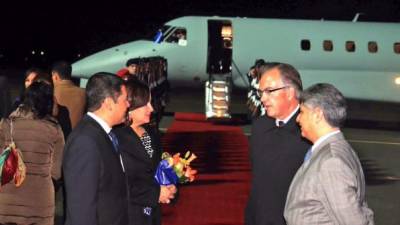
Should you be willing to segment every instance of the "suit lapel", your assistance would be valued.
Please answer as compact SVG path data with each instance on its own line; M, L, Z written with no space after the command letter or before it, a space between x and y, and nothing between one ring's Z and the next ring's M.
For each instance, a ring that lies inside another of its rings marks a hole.
M288 130L293 133L293 132L297 132L299 130L299 126L296 121L296 119L299 113L299 111L297 111L289 120L285 125L284 128L286 127L287 129Z
M327 144L332 143L337 141L341 141L344 140L343 134L340 132L338 133L333 135L329 137L319 144L319 146L316 146L318 147L314 149L311 157L310 162L316 158L317 158L317 154L318 156L323 148L324 149Z
M344 139L343 134L340 132L328 138L322 142L321 143L317 148L313 150L312 155L308 162L303 162L303 163L296 173L292 181L292 184L289 191L289 194L293 186L295 186L298 180L305 175L307 171L311 164L316 163L314 162L318 160L320 154L322 154L324 148L325 149L326 148L328 143L330 143L338 141L343 141Z
M106 132L97 121L92 118L91 116L87 115L85 115L84 120L85 120L94 127L95 127L95 129L99 131L108 145L108 149L109 149L114 153L116 152L111 150L115 149L114 148L114 146L110 138Z

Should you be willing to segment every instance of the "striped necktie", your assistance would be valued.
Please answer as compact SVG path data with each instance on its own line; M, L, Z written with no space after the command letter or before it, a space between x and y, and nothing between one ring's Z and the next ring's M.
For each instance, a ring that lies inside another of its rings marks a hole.
M108 134L113 144L114 150L117 154L119 152L118 148L119 144L118 140L115 134L115 132L114 134L111 130Z

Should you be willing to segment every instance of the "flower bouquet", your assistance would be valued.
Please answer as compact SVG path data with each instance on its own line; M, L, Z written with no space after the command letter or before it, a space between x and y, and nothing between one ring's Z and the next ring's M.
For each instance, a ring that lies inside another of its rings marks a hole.
M184 158L180 158L180 153L177 153L172 156L169 153L165 152L162 155L162 159L159 164L156 171L155 178L157 182L161 185L168 185L172 184L192 182L195 178L194 175L198 172L191 168L190 164L193 160L197 158L196 155L188 151L186 153Z

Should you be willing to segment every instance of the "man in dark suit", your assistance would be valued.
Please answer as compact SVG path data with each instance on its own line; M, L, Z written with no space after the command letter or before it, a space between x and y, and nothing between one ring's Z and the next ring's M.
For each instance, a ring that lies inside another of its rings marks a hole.
M250 139L250 155L252 174L252 179L249 199L245 211L245 225L284 225L285 221L283 215L287 192L291 181L295 173L302 163L305 154L310 145L308 141L302 138L299 127L296 123L296 119L299 109L299 103L297 97L302 89L302 83L298 71L290 65L282 63L268 63L260 67L261 75L258 93L261 100L266 111L267 116L262 116L253 121L252 128L252 135Z
M127 208L127 196L126 183L124 173L124 169L121 158L114 135L110 132L112 126L123 122L126 114L126 111L129 106L126 89L122 79L113 74L103 73L97 73L90 78L86 88L86 92L88 103L88 112L69 136L65 148L63 165L66 194L66 225L124 225L128 224Z
M302 135L313 143L312 147L307 153L302 166L298 170L291 184L288 194L285 209L285 219L289 225L307 224L346 225L374 225L373 212L368 207L365 194L365 180L361 164L357 155L341 133L340 128L346 117L346 103L342 94L333 86L329 84L316 84L304 91L300 98L300 113L297 118L300 125Z

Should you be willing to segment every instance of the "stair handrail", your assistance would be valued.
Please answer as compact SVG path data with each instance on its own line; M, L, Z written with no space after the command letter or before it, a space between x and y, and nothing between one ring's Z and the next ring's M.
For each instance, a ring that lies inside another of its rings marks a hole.
M245 85L247 85L247 88L250 88L250 84L248 80L246 79L245 78L243 74L242 74L234 60L232 58L232 64L235 68L238 73L242 79ZM233 74L232 72L232 76L233 78Z

